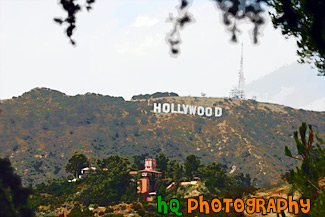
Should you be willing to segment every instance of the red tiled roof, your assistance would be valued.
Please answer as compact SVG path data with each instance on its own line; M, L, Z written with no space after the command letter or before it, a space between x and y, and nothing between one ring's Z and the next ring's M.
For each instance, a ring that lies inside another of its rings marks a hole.
M129 174L134 175L138 173L138 171L130 171Z
M163 172L160 172L152 170L140 170L137 172L148 172L161 174Z

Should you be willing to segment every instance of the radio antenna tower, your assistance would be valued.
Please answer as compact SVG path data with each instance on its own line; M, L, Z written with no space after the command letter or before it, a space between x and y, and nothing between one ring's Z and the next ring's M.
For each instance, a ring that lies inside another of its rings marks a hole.
M239 81L238 86L231 90L230 94L230 98L237 99L245 100L245 82L243 68L243 44L242 42L241 51L240 69L239 72Z
M243 44L242 42L241 54L240 69L239 74L239 78L238 93L238 97L239 99L243 99L244 101L245 97L245 83L243 67Z

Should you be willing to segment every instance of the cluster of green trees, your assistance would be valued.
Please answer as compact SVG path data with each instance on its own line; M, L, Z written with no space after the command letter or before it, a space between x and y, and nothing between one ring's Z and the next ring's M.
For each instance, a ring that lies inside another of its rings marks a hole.
M104 159L97 161L97 168L96 173L89 174L85 179L86 186L83 190L80 195L80 200L83 204L88 205L92 203L104 206L115 202L116 203L123 201L128 202L135 200L137 196L136 191L136 184L131 181L132 177L129 173L134 167L126 157L122 157L117 155L112 155Z
M147 94L141 95L143 94L138 95L134 95L131 99L132 100L147 100L152 98L167 97L171 97L180 96L176 93L172 92L157 92L153 94Z
M87 207L92 204L100 206L106 206L123 202L129 203L142 200L144 196L137 194L137 184L136 179L140 178L141 174L134 175L130 175L130 171L144 169L144 160L148 155L133 155L133 163L127 157L116 155L111 155L104 159L98 159L95 166L97 168L95 172L91 172L74 182L69 182L66 180L55 180L38 185L34 191L32 202L33 208L37 209L40 205L45 206L50 206L50 209L54 210L72 201L79 203ZM157 170L162 172L163 176L161 180L157 180L156 185L156 189L157 195L162 195L164 198L181 197L177 192L180 188L179 182L184 181L189 181L196 177L200 177L205 184L212 198L215 195L221 196L226 194L231 195L236 195L241 198L245 193L251 192L256 189L251 186L251 180L249 175L238 174L228 175L226 166L218 163L213 163L206 165L202 164L197 156L193 155L189 155L183 164L174 159L171 159L162 153L156 155L157 165ZM66 171L77 177L80 173L82 168L90 165L89 161L85 155L76 152L70 159L66 166ZM174 190L166 190L168 180L176 182ZM249 191L246 190L250 187Z
M35 211L41 206L50 206L51 211L73 202L87 207L91 204L106 206L124 202L130 203L142 200L143 196L137 194L137 185L135 181L140 175L129 175L130 171L144 169L144 160L148 155L133 155L132 163L126 156L111 155L104 159L98 159L96 163L97 170L74 182L69 182L65 180L54 180L39 185L32 191L22 186L19 176L15 175L8 159L0 159L0 204L2 208L0 212L0 216L33 216L33 210ZM157 195L161 195L166 199L178 197L182 202L179 192L182 188L179 182L192 180L199 176L207 190L204 194L206 198L220 197L240 198L257 190L251 184L251 177L247 174L228 174L226 166L215 162L206 165L201 163L198 157L194 155L188 155L184 164L161 153L155 156L157 161L157 170L163 172L163 179L156 182L156 189ZM291 193L298 191L302 198L310 198L312 202L311 212L307 214L301 214L301 216L325 216L324 206L325 202L324 185L320 184L325 181L325 157L324 140L315 133L310 125L303 123L298 131L294 132L294 138L297 148L297 157L285 146L285 154L290 157L301 161L300 165L283 175L284 179L292 186ZM66 166L66 170L75 176L79 175L82 167L91 165L85 155L76 152L70 159ZM174 180L175 188L171 190L166 190L166 184L167 180ZM154 214L145 210L140 206L138 210L141 216L149 216ZM83 209L73 209L76 216ZM28 196L32 194L31 199L28 203ZM181 204L185 207L185 199ZM86 216L90 213L82 213Z
M180 181L190 181L194 179L200 179L208 190L208 192L205 192L205 196L212 198L216 196L221 197L226 196L234 198L241 197L249 193L253 193L256 189L252 184L250 175L241 173L237 174L229 174L227 170L227 166L219 163L213 162L206 165L200 162L199 158L194 155L190 155L186 157L184 164L182 164L176 160L170 159L162 153L156 156L157 164L157 169L163 172L163 177L169 179L175 180L175 189L172 191L166 192L166 186L163 186L161 182L158 182L156 191L157 195L162 195L162 199L163 197L172 198L179 197L178 191L180 186Z

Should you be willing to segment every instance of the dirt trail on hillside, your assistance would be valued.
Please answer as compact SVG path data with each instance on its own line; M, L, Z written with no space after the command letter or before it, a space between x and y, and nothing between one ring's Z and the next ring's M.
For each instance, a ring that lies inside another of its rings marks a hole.
M282 198L287 199L288 197L289 187L290 186L286 185L284 186L283 186L269 190L262 192L258 192L254 195L251 195L252 197L268 199L272 197L276 199L277 198ZM244 215L247 217L277 217L277 213L269 213L265 215L262 215L262 213L247 214L245 211ZM288 209L286 209L285 212L286 217L293 217L298 216L288 212ZM297 193L294 193L293 195L293 199L296 200L301 196Z

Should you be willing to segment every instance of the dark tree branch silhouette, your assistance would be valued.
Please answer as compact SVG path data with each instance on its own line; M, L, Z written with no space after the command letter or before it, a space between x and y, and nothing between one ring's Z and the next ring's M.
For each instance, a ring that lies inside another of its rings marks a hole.
M181 43L180 30L181 30L188 24L195 21L192 15L188 10L192 2L191 2L187 0L181 0L181 1L180 5L176 7L178 11L178 15L175 17L170 12L169 16L168 21L172 23L173 23L173 27L171 31L167 34L166 39L167 44L170 46L170 53L172 56L176 56L180 53L180 49L179 47Z
M275 13L270 13L274 27L281 29L284 36L293 36L297 38L297 44L298 48L297 53L300 57L299 63L314 63L315 67L319 69L319 75L325 76L325 12L324 14L325 6L325 1L321 0L298 0L294 1L288 0L272 0L269 5L275 9Z
M65 31L68 38L69 38L72 45L74 45L77 43L72 38L73 33L76 27L76 14L81 11L82 7L80 4L76 3L78 1L74 0L59 0L58 5L59 3L62 7L67 13L68 14L66 18L54 18L54 21L59 24L61 25L65 23L68 25L68 26ZM95 0L86 0L86 4L83 6L88 10L86 11L90 11L91 10L93 5L95 2Z
M4 159L0 158L0 216L21 217L33 217L34 215L31 208L28 205L29 195L32 193L30 189L23 187L21 183L21 179L18 175L14 174L14 169L11 164L8 158Z

